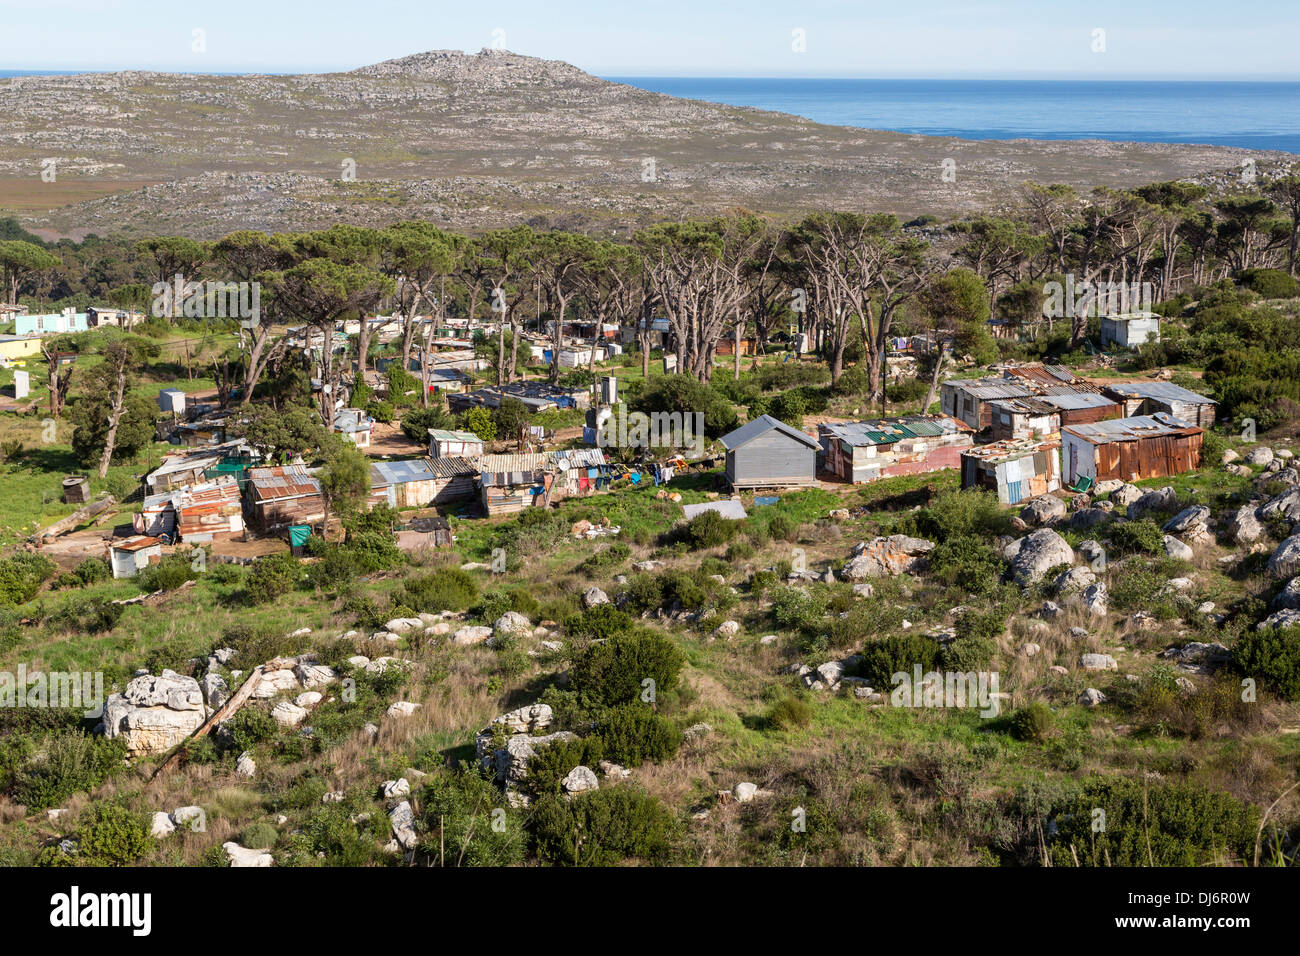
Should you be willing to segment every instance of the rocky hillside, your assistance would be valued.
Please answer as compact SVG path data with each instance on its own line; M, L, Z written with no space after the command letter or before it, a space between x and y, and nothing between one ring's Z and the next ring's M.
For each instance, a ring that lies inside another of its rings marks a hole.
M339 221L376 225L416 216L468 230L525 221L615 230L658 218L702 213L736 205L781 213L831 206L895 211L906 216L999 207L1008 200L1008 188L1026 180L1121 186L1238 167L1244 151L1213 147L1101 142L967 141L823 125L784 114L684 100L601 80L565 63L500 52L433 51L336 74L216 76L144 72L20 77L0 81L0 206L30 211L25 224L45 235L181 232L210 237L238 228L292 229L327 226ZM42 162L56 160L57 184L41 182ZM942 162L956 161L956 182L943 182ZM1263 166L1285 155L1259 153ZM99 192L101 198L64 205Z

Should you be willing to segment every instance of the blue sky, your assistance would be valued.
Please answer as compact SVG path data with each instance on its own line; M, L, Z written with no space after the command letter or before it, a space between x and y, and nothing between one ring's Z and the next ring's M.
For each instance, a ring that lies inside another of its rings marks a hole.
M532 0L528 2L412 0L0 0L4 55L0 69L150 69L204 72L285 72L341 70L429 49L479 50L500 35L513 52L566 60L601 76L753 76L1167 78L1299 79L1300 2L1296 0L1126 0L1005 0L1001 2L800 0L791 3L768 0ZM205 30L206 52L193 51L195 29ZM794 30L803 30L806 49L793 50ZM1104 52L1094 52L1095 30L1104 30Z

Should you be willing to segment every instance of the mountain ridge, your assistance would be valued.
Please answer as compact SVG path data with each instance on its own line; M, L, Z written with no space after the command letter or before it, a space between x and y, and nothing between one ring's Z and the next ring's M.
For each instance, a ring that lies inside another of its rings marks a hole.
M414 216L469 231L522 222L610 232L738 205L783 216L829 207L947 216L1001 209L1022 181L1070 183L1078 188L1128 187L1163 179L1206 177L1228 184L1244 156L1254 156L1262 169L1291 155L1220 147L1095 141L974 141L820 124L802 117L673 97L594 77L571 64L500 50L430 50L334 73L213 75L146 71L14 77L0 80L0 110L10 119L0 130L0 207L20 208L24 226L46 237L177 232L208 238L239 228L305 229L342 221L372 226ZM58 171L57 183L45 184L40 173L50 159ZM945 159L955 162L956 179L942 176ZM63 193L84 201L60 205Z

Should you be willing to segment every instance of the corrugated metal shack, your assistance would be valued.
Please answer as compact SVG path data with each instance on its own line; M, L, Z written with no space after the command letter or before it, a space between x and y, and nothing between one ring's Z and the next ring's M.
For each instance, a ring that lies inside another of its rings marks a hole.
M432 458L455 457L478 457L484 453L484 443L474 432L436 429L430 428L428 432L429 438L429 453Z
M376 462L371 465L371 507L382 502L396 508L427 507L431 505L445 505L475 496L478 470L472 462L463 458L424 458L387 462Z
M428 549L449 547L454 543L447 519L437 516L415 517L406 525L398 528L395 535L397 546L406 553Z
M1042 438L1060 431L1060 412L1037 396L1024 398L1006 399L990 403L991 418L990 437L995 441L1015 439Z
M996 492L999 502L1013 504L1057 490L1061 487L1060 462L1060 441L1054 437L1041 440L1017 439L1000 441L972 448L961 454L961 483L963 488L982 488Z
M217 540L229 540L243 533L242 501L238 483L233 479L226 479L220 482L188 490L183 493L176 520L176 529L181 539L191 543L201 543Z
M550 491L555 479L553 457L546 452L508 455L484 455L478 462L479 470L480 501L486 514L492 516L515 513L538 504L549 504Z
M552 493L560 492L565 496L592 495L609 484L610 472L602 448L581 448L553 452L557 477Z
M897 418L819 425L819 439L823 453L823 468L851 483L867 482L892 475L920 473L959 466L961 450L972 445L972 428L957 419L946 415L914 415Z
M1036 390L1023 382L1009 381L1002 378L980 378L976 379L950 379L942 383L940 390L941 408L944 414L958 419L976 431L980 431L993 425L991 403L1006 399L1025 398L1034 395Z
M816 484L816 461L820 446L814 439L789 425L765 414L719 439L726 450L726 476L733 489L802 487Z
M1087 424L1073 425L1062 429L1062 455L1067 481L1073 485L1079 477L1089 477L1096 481L1111 479L1130 481L1183 474L1200 466L1204 429L1163 413L1152 416L1137 416Z
M1049 389L1048 393L1037 397L1037 400L1055 408L1059 416L1059 423L1061 427L1071 424L1092 422L1121 417L1123 413L1122 406L1106 396L1096 393L1071 391L1063 389Z
M1105 394L1122 404L1124 417L1147 416L1164 413L1188 424L1210 429L1214 422L1216 401L1170 382L1152 381L1107 384L1103 390Z
M291 525L308 525L323 522L325 512L319 484L304 466L277 466L249 469L245 492L245 506L249 525L264 534L287 528Z
M216 468L224 462L236 460L246 462L252 459L252 449L243 438L218 445L194 451L165 456L160 466L147 476L146 483L149 493L157 493L202 482L207 470Z
M1110 316L1101 316L1100 321L1100 338L1102 347L1113 344L1122 348L1130 349L1147 342L1158 342L1160 338L1160 315L1150 312L1143 312Z
M161 540L151 536L136 536L128 538L112 541L109 546L110 565L114 579L135 576L138 572L161 559Z

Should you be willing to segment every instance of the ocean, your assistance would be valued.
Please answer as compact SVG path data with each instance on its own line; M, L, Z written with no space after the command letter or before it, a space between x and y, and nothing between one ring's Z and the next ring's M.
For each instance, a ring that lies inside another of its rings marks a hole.
M1300 82L968 80L627 77L608 76L610 80L675 96L790 113L824 123L968 139L1088 139L1205 144L1300 153Z
M641 77L607 76L609 80L675 96L790 113L824 123L968 139L1085 139L1207 144L1253 149L1275 149L1300 154L1300 82L854 79ZM0 71L1 77L79 71Z

